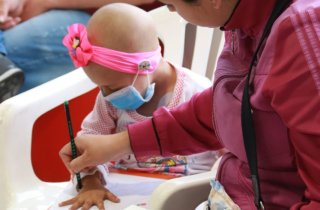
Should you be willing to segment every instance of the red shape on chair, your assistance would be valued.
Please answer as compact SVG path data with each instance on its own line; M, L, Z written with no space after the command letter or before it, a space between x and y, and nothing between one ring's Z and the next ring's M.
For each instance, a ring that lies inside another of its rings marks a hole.
M34 124L32 132L32 141L31 156L33 169L37 177L41 180L47 182L57 182L68 181L70 178L70 174L66 169L59 156L59 152L63 145L64 145L70 141L68 131L68 129L65 112L63 104L62 104L40 116ZM73 126L74 136L80 129L81 123L86 115L92 110L99 87L92 90L73 99L69 100L70 113Z

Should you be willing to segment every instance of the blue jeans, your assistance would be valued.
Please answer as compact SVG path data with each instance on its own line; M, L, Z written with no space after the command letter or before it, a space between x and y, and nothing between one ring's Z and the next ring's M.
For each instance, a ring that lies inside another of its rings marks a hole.
M5 55L6 53L6 51L3 40L3 31L0 30L0 53Z
M66 35L68 26L74 23L80 23L87 24L91 14L82 11L72 10L52 10L35 17L12 28L3 32L4 38L4 45L7 51L7 55L9 59L24 71L25 75L25 82L19 91L21 92L25 91L62 75L75 69L66 49L62 43L62 39Z

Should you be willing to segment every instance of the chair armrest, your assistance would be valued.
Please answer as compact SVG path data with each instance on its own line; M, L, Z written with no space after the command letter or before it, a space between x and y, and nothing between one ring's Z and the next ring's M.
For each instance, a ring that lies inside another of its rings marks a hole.
M214 176L215 171L210 171L204 173L177 178L172 179L165 182L159 185L151 195L150 204L150 209L155 210L161 210L184 209L195 209L197 205L206 200L207 200L211 188L210 185L210 181Z

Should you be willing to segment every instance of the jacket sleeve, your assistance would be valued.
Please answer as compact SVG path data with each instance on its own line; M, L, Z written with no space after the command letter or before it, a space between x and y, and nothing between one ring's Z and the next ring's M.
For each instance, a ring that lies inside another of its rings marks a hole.
M154 112L153 118L142 122L133 124L128 126L131 145L137 159L142 156L155 155L160 155L167 156L175 154L185 155L195 153L202 152L208 150L219 150L221 147L215 136L213 125L213 91L211 87L201 92L196 94L188 101L171 110L165 108L161 108Z
M319 159L320 155L320 52L319 33L315 32L319 29L319 18L313 22L310 18L317 13L311 9L306 13L297 13L281 23L275 51L274 60L270 75L264 86L266 95L271 99L273 107L282 119L288 128L289 136L292 143L299 175L306 186L303 201L295 204L290 208L292 209L320 209L320 164Z

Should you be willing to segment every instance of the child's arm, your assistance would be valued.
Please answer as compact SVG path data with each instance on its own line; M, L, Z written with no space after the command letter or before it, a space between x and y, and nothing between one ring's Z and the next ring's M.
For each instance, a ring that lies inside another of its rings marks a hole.
M86 172L81 172L80 174L82 181L82 188L79 192L78 195L71 199L61 202L60 206L72 205L70 209L76 209L81 207L84 209L88 209L92 206L96 205L100 209L104 209L104 200L108 199L114 202L119 202L119 198L118 198L107 189L104 187L107 181L108 171L107 167L103 165L98 165L98 166L88 169L87 167ZM76 143L77 139L84 135L89 135L110 134L115 128L115 120L113 115L113 111L112 107L108 106L103 99L100 92L96 98L95 106L91 113L86 116L81 125L81 130L77 134ZM76 188L77 182L76 178L74 175L73 180L74 187Z
M120 199L106 188L105 188L103 179L102 174L98 171L97 170L94 174L83 177L82 181L82 185L83 185L79 192L77 196L71 199L64 201L59 204L60 207L68 205L73 205L69 208L72 210L75 210L79 208L86 210L95 205L100 209L104 209L104 200L109 200L116 203L120 202Z

